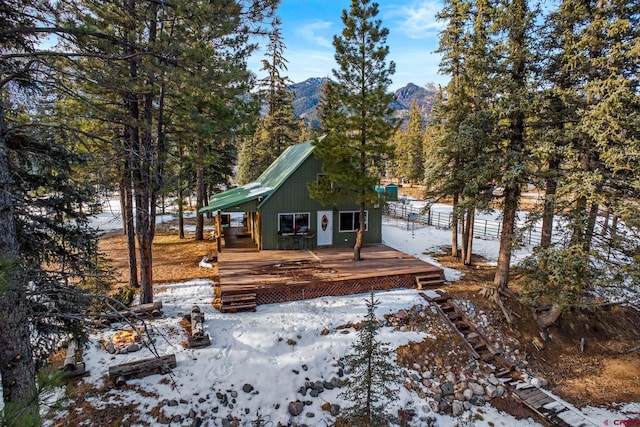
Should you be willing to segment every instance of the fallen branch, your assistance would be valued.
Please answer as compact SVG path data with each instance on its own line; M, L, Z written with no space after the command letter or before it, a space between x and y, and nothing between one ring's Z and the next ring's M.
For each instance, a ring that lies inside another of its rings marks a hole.
M114 312L108 313L103 313L101 317L108 320L119 320L123 318L128 318L133 317L138 318L142 316L151 316L156 318L161 316L161 310L163 306L161 301L157 301L152 303L138 305L136 306L130 307L124 310L119 310Z

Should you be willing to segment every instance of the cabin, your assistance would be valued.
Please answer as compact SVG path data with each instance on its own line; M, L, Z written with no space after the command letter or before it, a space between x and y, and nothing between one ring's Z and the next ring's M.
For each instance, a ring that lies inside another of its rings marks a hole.
M252 183L233 188L213 196L208 205L199 211L204 212L216 212L219 220L224 214L244 212L244 231L259 250L288 249L297 249L336 246L354 246L359 218L359 206L355 203L345 203L334 205L324 205L309 196L307 184L324 176L322 169L322 161L315 156L313 141L307 141L289 147ZM382 204L366 206L365 214L366 230L364 243L382 243Z

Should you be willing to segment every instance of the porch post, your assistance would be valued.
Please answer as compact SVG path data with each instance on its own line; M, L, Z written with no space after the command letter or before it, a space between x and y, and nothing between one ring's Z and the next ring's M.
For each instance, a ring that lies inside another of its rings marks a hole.
M257 211L256 215L257 229L256 243L257 241L258 250L261 250L262 246L261 241L261 234L262 236L261 229L261 213Z
M217 211L216 220L216 242L217 252L221 252L222 227L221 218L221 211L219 210Z

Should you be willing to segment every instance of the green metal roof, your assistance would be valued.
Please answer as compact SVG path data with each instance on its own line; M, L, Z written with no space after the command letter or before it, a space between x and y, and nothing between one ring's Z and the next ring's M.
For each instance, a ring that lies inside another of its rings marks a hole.
M253 201L264 203L268 197L284 183L312 153L314 148L311 140L288 147L256 180L257 181L214 195L210 200L209 205L200 209L202 213L227 209L240 206L241 205ZM257 202L255 207L259 208L260 206Z

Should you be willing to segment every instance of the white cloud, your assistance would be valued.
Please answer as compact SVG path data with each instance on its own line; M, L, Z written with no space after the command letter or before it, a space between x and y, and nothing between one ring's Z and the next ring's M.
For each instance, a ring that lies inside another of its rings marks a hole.
M298 28L295 32L300 38L317 46L332 48L332 40L333 32L331 31L332 23L328 21L315 20L305 24Z
M422 1L420 2L415 2L409 5L401 5L391 6L385 13L391 20L395 24L389 29L402 31L408 37L412 39L423 39L432 37L442 28L444 24L436 20L436 15L443 7L442 3L438 1Z

